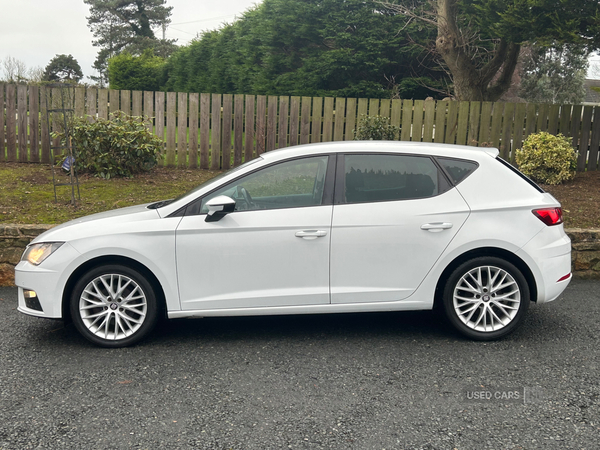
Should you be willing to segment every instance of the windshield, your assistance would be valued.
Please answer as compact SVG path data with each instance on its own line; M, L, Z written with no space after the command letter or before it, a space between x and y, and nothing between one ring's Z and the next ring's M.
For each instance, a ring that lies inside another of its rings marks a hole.
M161 208L195 193L211 183L215 182L224 177L240 170L263 159L258 157L228 171L222 173L214 177L195 187L189 191L171 200L161 201L148 206L154 208Z

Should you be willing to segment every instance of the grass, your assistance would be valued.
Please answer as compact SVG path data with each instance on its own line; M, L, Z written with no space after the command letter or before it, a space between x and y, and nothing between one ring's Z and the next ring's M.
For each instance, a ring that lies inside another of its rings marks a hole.
M44 223L51 224L60 223L86 215L107 210L175 197L222 172L217 171L190 169L158 168L149 173L138 175L131 179L114 179L108 180L84 175L80 177L81 202L76 208L70 205L70 187L57 187L58 202L54 202L54 194L51 168L44 164L10 163L0 163L0 223ZM600 228L600 171L578 173L574 181L557 186L542 186L562 203L565 217L565 226L569 228ZM63 174L63 181L67 181Z

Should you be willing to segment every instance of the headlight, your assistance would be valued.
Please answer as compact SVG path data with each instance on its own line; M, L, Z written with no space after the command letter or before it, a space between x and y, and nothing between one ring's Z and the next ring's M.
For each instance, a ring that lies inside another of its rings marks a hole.
M63 242L50 242L48 243L39 243L28 246L23 255L21 260L26 261L36 266L40 264L62 245L63 245Z

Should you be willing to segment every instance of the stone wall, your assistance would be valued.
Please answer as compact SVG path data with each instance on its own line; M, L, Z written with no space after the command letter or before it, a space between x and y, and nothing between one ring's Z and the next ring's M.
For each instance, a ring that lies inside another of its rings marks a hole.
M27 244L41 233L53 227L55 225L24 225L0 224L0 286L10 286L14 284L14 266L18 263ZM575 277L583 278L595 278L600 279L600 229L567 229L566 231L572 241L572 265Z

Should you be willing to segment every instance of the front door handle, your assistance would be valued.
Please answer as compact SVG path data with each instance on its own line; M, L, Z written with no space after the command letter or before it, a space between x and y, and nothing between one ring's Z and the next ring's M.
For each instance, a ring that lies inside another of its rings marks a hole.
M448 229L452 228L453 224L452 223L444 222L440 222L436 223L431 223L425 224L421 226L421 229L424 230L432 232L440 232L446 229Z
M327 235L327 231L321 230L302 230L304 231L299 231L295 233L295 237L300 237L306 240L313 240L319 237L323 237Z

